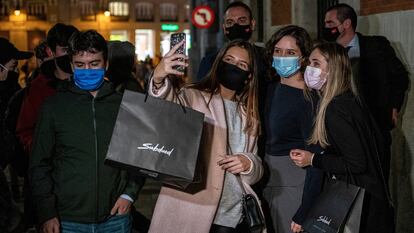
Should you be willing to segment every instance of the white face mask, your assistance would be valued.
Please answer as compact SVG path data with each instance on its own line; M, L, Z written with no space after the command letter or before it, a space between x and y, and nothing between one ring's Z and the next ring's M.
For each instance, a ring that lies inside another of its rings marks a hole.
M322 71L321 69L310 66L307 66L304 75L304 79L307 86L312 89L319 90L323 87L326 82L326 79L327 73L323 72L325 73L324 77L321 77Z

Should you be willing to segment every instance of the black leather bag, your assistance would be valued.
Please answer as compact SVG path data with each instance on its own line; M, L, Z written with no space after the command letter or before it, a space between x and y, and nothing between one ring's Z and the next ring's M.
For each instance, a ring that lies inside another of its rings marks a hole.
M198 177L195 173L199 150L204 119L204 114L194 110L169 101L136 92L125 90L111 139L106 157L106 163L119 168L127 170L132 173L152 178L179 188L184 189L190 184L196 182Z
M251 233L259 233L263 230L265 225L264 220L264 218L260 209L260 205L254 196L250 194L245 194L243 197L243 213L245 220L247 223L249 227Z

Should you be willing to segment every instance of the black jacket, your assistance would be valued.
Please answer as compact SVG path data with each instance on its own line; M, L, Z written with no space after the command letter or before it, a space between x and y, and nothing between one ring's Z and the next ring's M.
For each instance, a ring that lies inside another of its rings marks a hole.
M59 92L44 102L37 124L34 136L33 150L30 160L30 169L32 193L40 223L57 216L62 220L86 223L97 223L105 220L109 215L111 209L121 194L126 194L134 200L143 184L143 179L135 179L124 171L108 166L104 162L119 108L122 96L114 91L110 83L104 83L95 98L89 92L81 90L74 85L67 89Z
M360 232L384 232L375 230L377 225L385 224L387 225L386 221L390 221L382 210L387 209L389 205L389 197L385 181L381 172L381 167L383 166L384 154L382 150L382 137L376 126L365 107L357 99L351 92L347 92L334 98L327 108L325 118L325 125L330 146L328 146L323 154L315 154L313 161L313 166L331 174L335 174L338 179L349 182L366 189L366 199L364 202L363 219L375 220L362 222L362 226L369 230ZM353 179L346 174L348 168L353 177ZM385 219L382 223L380 219Z
M407 71L402 63L396 55L394 49L390 46L390 42L384 37L380 36L367 36L357 33L359 41L360 51L360 59L350 59L353 64L353 72L359 93L365 101L380 129L383 133L391 130L393 126L392 121L392 109L395 108L399 111L403 103L409 80ZM355 65L356 61L360 64Z
M0 165L0 232L6 232L5 228L6 229L7 229L9 222L8 224L10 214L11 202L11 195L6 177L3 171L3 169Z
M0 166L5 168L8 164L10 162L10 158L13 157L14 150L13 145L14 137L13 133L8 129L13 126L10 126L5 120L6 110L8 106L10 99L20 88L17 78L8 78L4 81L0 81Z

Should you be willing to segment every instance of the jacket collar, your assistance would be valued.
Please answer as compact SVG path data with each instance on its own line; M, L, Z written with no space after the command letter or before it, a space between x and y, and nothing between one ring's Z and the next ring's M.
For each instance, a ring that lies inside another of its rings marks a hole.
M359 44L360 54L360 58L364 57L366 53L365 54L366 42L364 37L361 33L357 32L356 33L357 37L358 35Z
M104 81L104 82L102 85L98 90L97 97L96 95L95 99L100 99L112 94L116 91L115 90L113 86L110 82L106 81ZM76 86L72 80L68 88L68 92L69 91L76 94L81 95L92 96L89 91L83 90Z

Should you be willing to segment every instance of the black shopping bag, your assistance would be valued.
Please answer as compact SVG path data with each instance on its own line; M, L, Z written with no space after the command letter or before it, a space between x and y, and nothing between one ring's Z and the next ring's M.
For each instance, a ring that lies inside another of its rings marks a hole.
M106 162L111 165L145 176L150 177L180 188L186 188L189 184L193 182L194 178L200 143L204 118L204 114L194 110L175 103L136 92L125 90L108 150L106 157Z
M348 214L352 208L358 194L362 189L360 187L332 178L328 178L324 186L322 191L311 208L303 224L304 232L313 233L336 233L342 230L346 221Z

